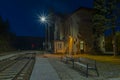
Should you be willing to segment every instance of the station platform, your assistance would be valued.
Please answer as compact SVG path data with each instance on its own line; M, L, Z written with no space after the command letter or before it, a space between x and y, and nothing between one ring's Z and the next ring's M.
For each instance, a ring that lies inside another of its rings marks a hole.
M52 66L47 59L48 58L44 58L36 57L36 61L34 66L33 71L31 75L30 80L60 80L59 76L58 76L56 71L55 70Z

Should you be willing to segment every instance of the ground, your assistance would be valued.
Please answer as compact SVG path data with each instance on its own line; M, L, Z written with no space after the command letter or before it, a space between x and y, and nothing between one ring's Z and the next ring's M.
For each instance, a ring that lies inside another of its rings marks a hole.
M90 69L89 76L87 79L84 73L84 69L83 68L79 70L77 69L73 69L71 64L66 64L60 61L60 59L61 55L55 54L45 54L41 57L47 58L50 63L56 71L61 80L120 80L120 57L108 56L92 55L82 54L84 55L77 55L73 56L76 58L77 57L85 57L97 60L97 65L100 76L98 77L97 77L95 72L91 70ZM40 57L42 56L40 55L39 55Z

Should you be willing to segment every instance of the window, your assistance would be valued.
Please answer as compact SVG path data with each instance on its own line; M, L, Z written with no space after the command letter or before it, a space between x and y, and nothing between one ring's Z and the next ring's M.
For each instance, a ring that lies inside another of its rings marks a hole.
M59 41L58 45L58 49L62 49L62 45Z

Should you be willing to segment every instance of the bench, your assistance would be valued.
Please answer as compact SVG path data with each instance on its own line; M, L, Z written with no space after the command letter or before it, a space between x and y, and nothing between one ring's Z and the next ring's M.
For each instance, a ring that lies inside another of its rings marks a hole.
M79 68L80 66L86 68L85 74L86 72L86 77L88 77L88 69L95 70L97 74L98 77L99 75L98 70L96 65L96 61L91 59L85 58L78 58L78 61L73 61L73 68L74 68L76 64Z
M68 62L72 62L73 64L74 58L72 56L68 55L64 56L62 56L61 59L61 61L66 63L67 65Z

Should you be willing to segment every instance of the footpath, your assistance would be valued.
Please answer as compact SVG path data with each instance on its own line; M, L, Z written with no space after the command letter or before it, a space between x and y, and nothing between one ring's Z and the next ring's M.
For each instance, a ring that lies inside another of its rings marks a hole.
M47 54L41 57L37 57L39 56L37 54L36 61L36 62L33 69L33 72L32 72L30 80L120 80L119 74L120 76L119 70L120 72L120 65L115 65L107 63L105 63L97 62L97 64L100 75L98 78L94 73L90 72L91 76L90 74L88 78L85 77L84 73L83 73L78 70L72 68L70 64L66 64L60 61L60 57L55 55L56 56L49 54Z
M30 80L60 80L59 77L54 69L50 63L48 62L47 58L44 58L36 57L36 62L34 66L33 71L31 75Z

